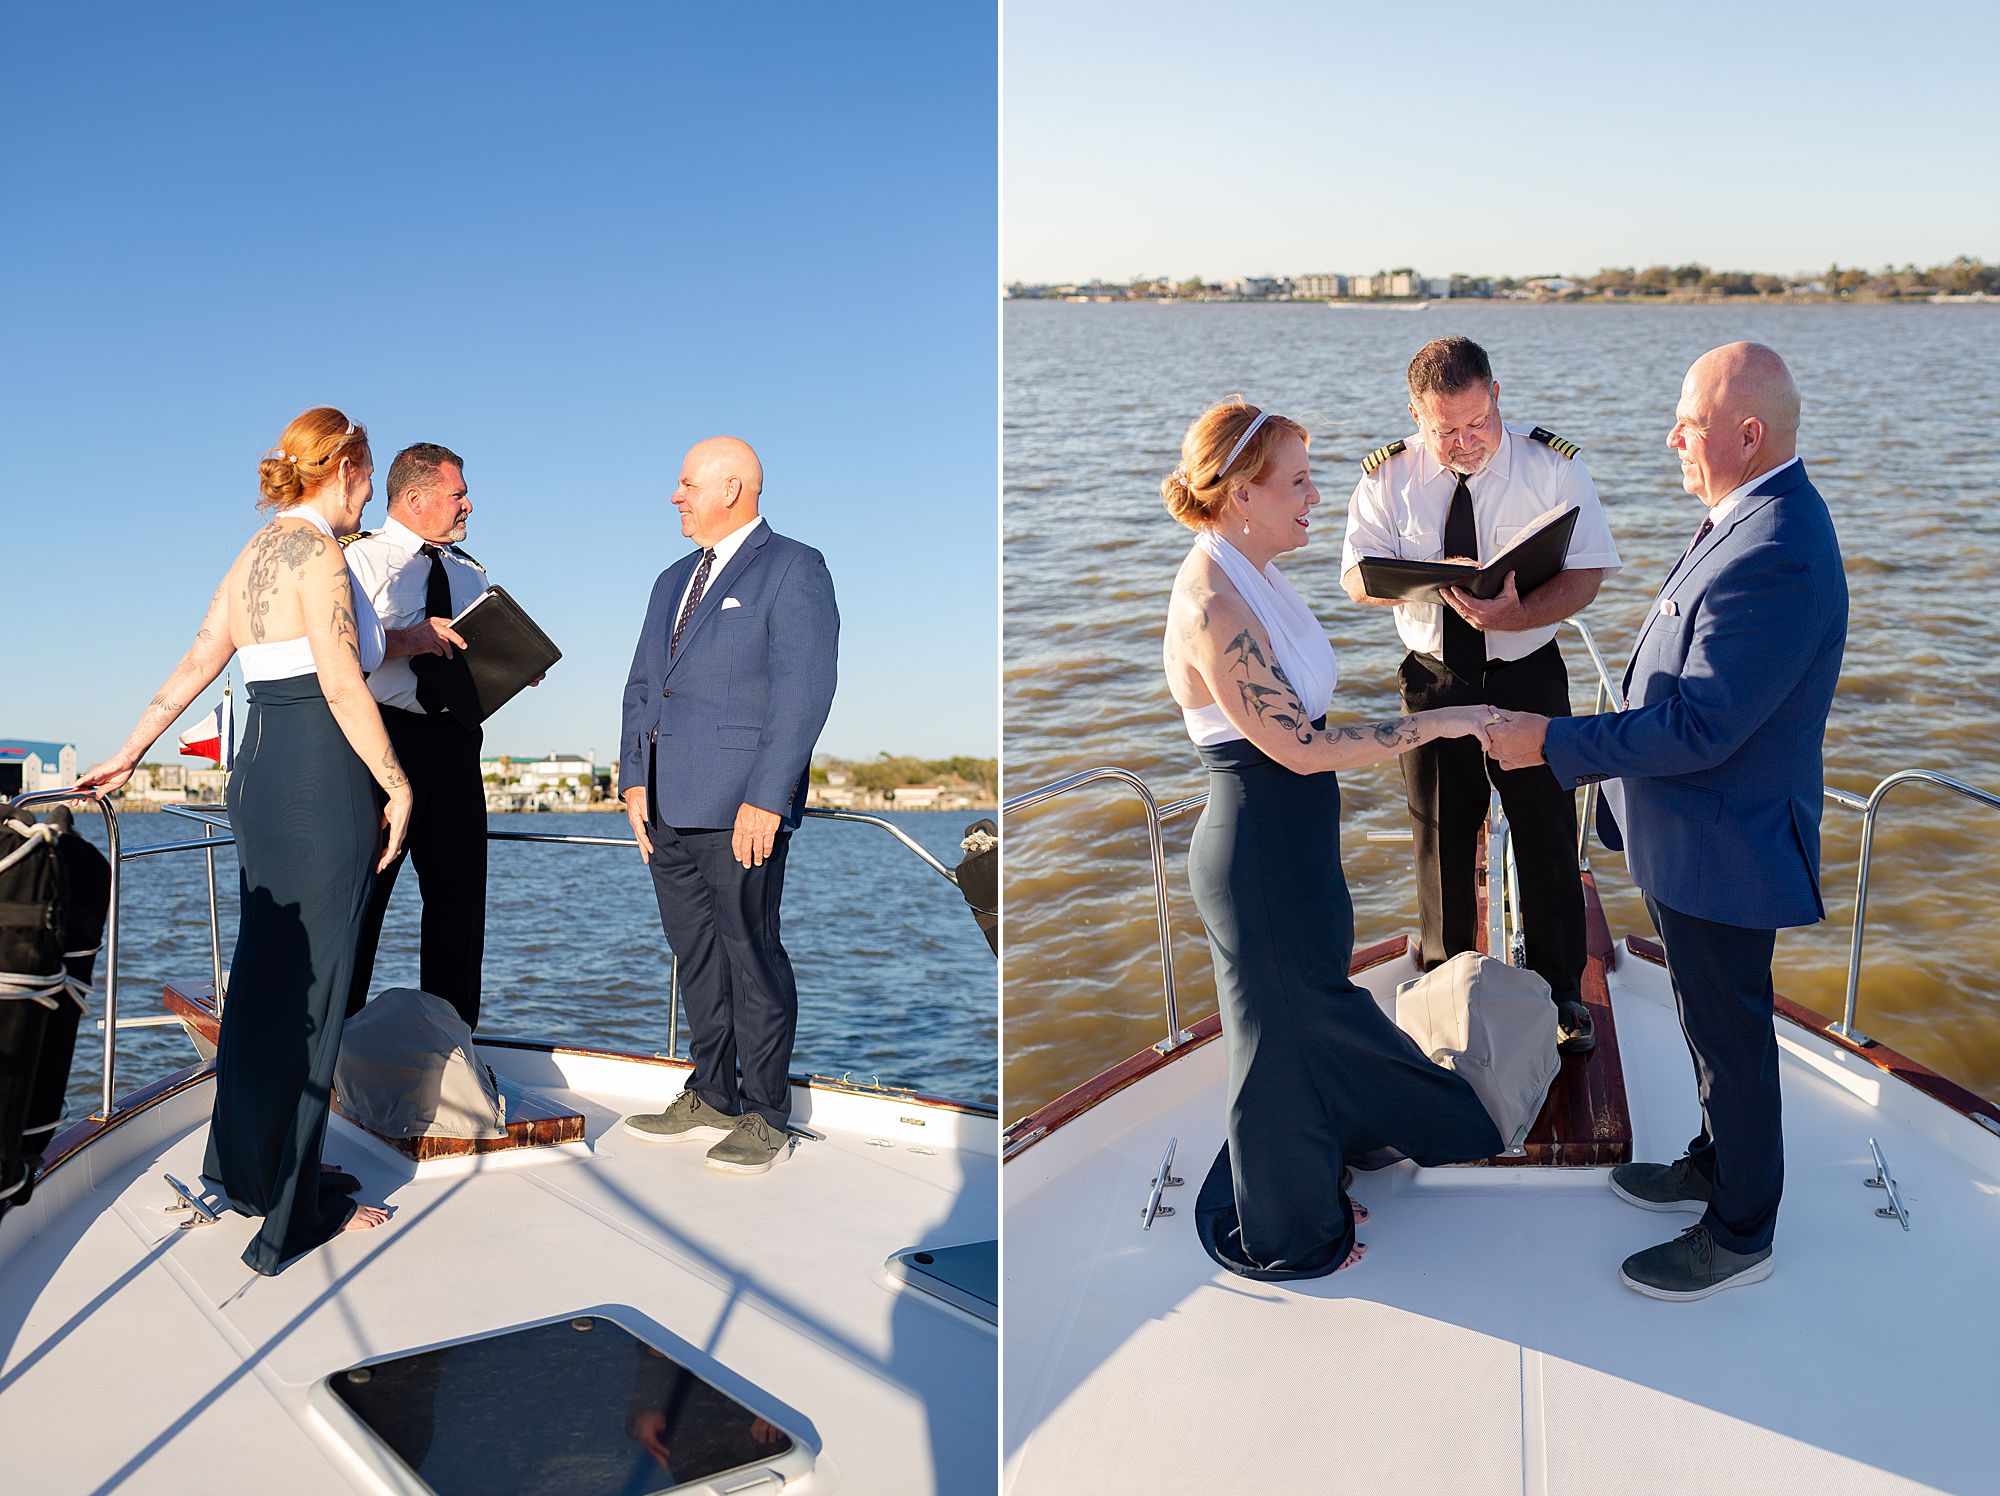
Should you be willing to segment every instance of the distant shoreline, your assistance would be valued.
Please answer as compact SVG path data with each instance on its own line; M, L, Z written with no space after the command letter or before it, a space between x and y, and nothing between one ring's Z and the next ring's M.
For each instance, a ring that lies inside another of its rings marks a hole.
M1005 298L1007 304L1175 306L1209 305L1290 307L1316 305L1361 310L1413 311L1439 307L1492 306L1506 307L1591 306L1685 307L1690 306L1896 306L1914 307L1963 306L2000 306L2000 296L1976 295L1943 298L1858 295L1731 295L1718 293L1657 296L1585 296L1538 298L1466 297L1412 298L1244 298L1214 297L1014 296Z

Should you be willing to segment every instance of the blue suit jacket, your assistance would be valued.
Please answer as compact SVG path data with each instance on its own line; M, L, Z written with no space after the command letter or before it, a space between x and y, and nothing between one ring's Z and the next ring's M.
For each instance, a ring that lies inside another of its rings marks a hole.
M1624 847L1636 884L1673 909L1711 921L1751 929L1812 924L1825 916L1818 884L1824 729L1841 665L1849 610L1845 577L1831 517L1800 462L1770 475L1672 571L1639 633L1624 682L1627 711L1550 721L1544 755L1561 784L1577 785L1609 777L1598 828L1607 847Z
M801 821L809 760L834 698L839 621L832 584L822 556L812 548L776 533L765 522L709 581L672 658L668 652L680 601L702 553L692 552L662 573L655 584L622 698L620 790L644 784L653 816L664 824L686 828L729 828L744 802L778 813L790 829Z

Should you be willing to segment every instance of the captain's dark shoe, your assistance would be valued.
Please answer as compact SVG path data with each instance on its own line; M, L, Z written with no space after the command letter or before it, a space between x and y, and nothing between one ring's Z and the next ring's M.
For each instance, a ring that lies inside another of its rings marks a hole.
M1712 1194L1712 1184L1696 1171L1686 1156L1670 1164L1635 1162L1616 1166L1611 1170L1609 1182L1614 1193L1626 1202L1643 1209L1655 1211L1693 1210L1698 1213L1704 1212Z
M1595 1046L1594 1026L1588 1008L1579 1000L1572 999L1557 1002L1558 1030L1558 1051L1565 1054L1580 1054L1592 1052Z
M1675 1239L1631 1255L1622 1265L1620 1279L1626 1286L1653 1298L1671 1301L1691 1301L1708 1297L1727 1288L1759 1282L1769 1277L1773 1271L1772 1252L1768 1246L1757 1253L1740 1254L1719 1246L1706 1227L1698 1225L1684 1231Z

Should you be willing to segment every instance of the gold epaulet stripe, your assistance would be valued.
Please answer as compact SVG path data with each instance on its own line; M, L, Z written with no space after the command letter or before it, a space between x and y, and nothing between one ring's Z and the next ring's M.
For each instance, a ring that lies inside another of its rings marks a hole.
M456 545L450 545L446 548L453 554L484 572L485 568L472 556Z
M338 544L344 549L359 540L370 537L374 532L357 532L352 534L338 537Z
M1386 461L1405 450L1406 442L1399 440L1391 444L1377 449L1366 456L1362 461L1364 475L1371 476Z
M1537 426L1529 434L1531 439L1541 442L1565 457L1574 460L1580 449L1576 444L1545 429Z

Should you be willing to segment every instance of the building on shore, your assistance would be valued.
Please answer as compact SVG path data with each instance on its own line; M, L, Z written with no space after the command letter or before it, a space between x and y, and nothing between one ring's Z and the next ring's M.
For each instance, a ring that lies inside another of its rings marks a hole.
M63 787L74 783L77 775L76 746L72 743L32 740L0 739L0 797Z
M588 809L613 796L610 770L599 771L593 750L590 754L552 753L539 758L520 758L505 754L482 759L481 767L488 811L511 811Z
M883 790L844 782L809 785L807 803L810 808L864 811L895 810L925 810L958 811L996 808L996 797L979 784L957 775L947 774L927 783L904 784Z

